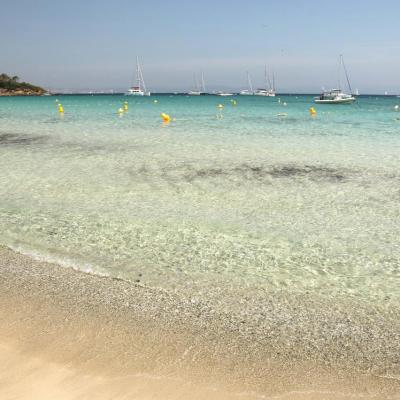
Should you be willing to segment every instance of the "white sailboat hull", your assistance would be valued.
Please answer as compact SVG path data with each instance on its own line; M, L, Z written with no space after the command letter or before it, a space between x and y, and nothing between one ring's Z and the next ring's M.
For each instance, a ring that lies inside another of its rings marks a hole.
M275 97L275 94L258 93L257 93L253 94L256 96L269 97Z
M128 96L144 96L144 92L126 92L125 95Z
M152 94L149 92L142 92L144 91L138 92L131 92L129 91L124 94L127 96L149 96Z
M348 104L354 102L356 99L354 97L350 97L348 98L330 99L323 99L315 98L314 101L317 104Z

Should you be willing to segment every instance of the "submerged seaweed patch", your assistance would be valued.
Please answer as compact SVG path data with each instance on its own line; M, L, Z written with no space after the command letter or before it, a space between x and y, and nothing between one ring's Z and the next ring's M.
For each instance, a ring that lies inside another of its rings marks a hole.
M327 167L308 165L301 166L289 165L283 165L285 166L274 167L268 172L271 176L279 178L285 177L304 176L309 176L317 178L326 178L335 180L340 181L345 179L344 174L339 170Z
M229 173L221 168L203 168L198 170L194 169L189 169L189 171L188 172L184 174L184 179L189 182L190 182L198 178L214 178L222 175L226 175Z
M149 178L149 176L154 176L161 175L161 180L178 182L183 181L189 183L199 182L203 180L224 179L228 180L233 179L237 182L255 180L266 184L271 182L271 179L298 178L306 178L314 180L324 180L336 182L341 182L346 180L347 171L318 165L277 165L273 166L269 165L258 165L242 164L235 166L225 168L216 166L208 167L197 167L193 165L185 164L186 165L164 167L159 170L151 170L144 166L136 170L129 170L129 174L132 176Z
M308 177L312 179L325 179L337 181L342 181L346 178L343 171L332 168L320 166L306 165L302 166L290 165L271 166L255 165L242 164L242 165L229 169L215 168L203 169L192 169L189 174L185 174L185 178L191 181L195 179L208 178L212 178L220 176L224 176L228 177L234 175L240 175L246 179L252 179L261 180L265 178L279 178L302 177Z
M0 145L30 145L34 143L41 142L45 141L48 138L45 136L30 136L18 134L10 133L0 133Z

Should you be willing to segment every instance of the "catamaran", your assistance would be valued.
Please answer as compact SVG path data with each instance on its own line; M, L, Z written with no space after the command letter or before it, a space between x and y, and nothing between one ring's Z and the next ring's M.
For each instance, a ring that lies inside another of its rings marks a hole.
M206 94L205 84L204 75L202 71L201 74L201 87L199 82L200 81L198 81L196 73L194 73L194 78L195 90L192 90L188 92L188 95L197 96Z
M272 84L270 78L267 72L267 68L265 65L265 88L261 88L256 90L254 94L255 95L260 96L271 97L275 97L276 94L275 89L275 80L274 75L273 73Z
M349 92L352 93L352 91L347 71L342 54L339 58L338 77L338 89L333 89L329 91L325 91L319 96L314 98L314 102L318 104L348 104L354 102L357 98L351 94L347 94L342 91L341 86L341 67L344 70L348 86Z
M151 93L148 91L146 89L142 71L140 66L138 57L137 56L136 77L136 86L132 86L125 94L126 95L139 96L150 96Z
M240 92L240 95L254 95L253 87L252 84L249 72L247 70L247 77L248 89L245 89Z

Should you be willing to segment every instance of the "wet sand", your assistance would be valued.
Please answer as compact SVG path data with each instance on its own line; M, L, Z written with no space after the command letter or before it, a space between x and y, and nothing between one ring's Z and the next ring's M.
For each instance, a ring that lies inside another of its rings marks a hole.
M0 399L6 399L214 399L348 399L400 399L400 311L396 308L371 308L345 299L334 303L302 295L262 292L246 297L246 292L225 294L223 300L214 298L190 298L118 279L95 276L35 260L0 246Z

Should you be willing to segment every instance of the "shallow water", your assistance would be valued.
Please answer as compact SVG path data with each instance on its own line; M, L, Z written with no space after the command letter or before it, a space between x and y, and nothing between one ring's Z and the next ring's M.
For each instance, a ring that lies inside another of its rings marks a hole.
M63 118L58 113L54 97L26 98L0 98L0 242L19 250L81 269L116 276L167 289L202 294L240 288L320 293L327 297L345 296L385 306L399 301L400 251L400 114L393 109L400 99L392 97L360 97L354 105L316 105L317 118L311 118L307 109L312 105L312 96L283 96L279 98L237 97L237 106L232 105L231 98L174 96L162 95L143 98L116 96L59 96L66 112ZM177 119L166 126L161 123L161 111ZM130 110L120 118L116 112L126 99ZM225 104L222 112L216 109L218 103Z

